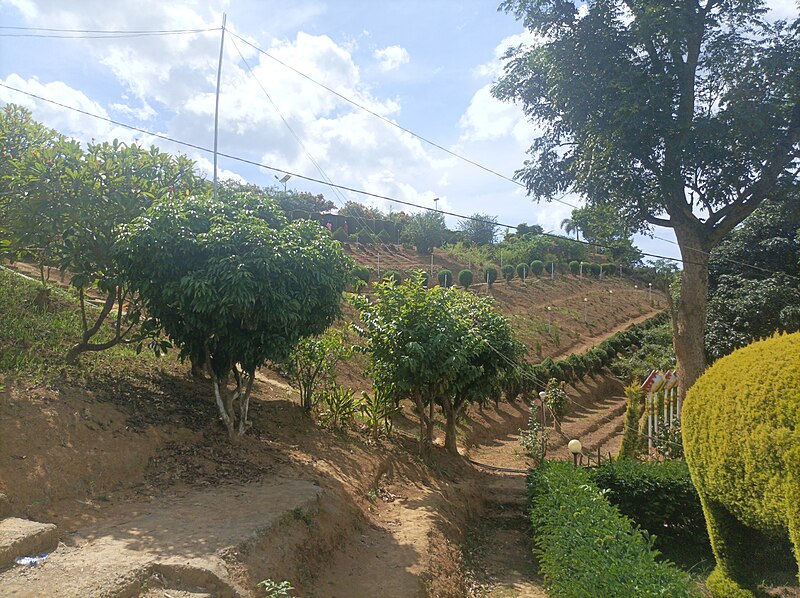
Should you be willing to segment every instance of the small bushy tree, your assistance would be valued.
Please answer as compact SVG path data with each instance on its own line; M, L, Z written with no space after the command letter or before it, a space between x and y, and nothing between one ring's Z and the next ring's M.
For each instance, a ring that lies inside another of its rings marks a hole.
M490 288L497 279L498 273L496 268L492 267L487 267L483 273L483 281L485 281Z
M287 221L281 208L273 202L244 193L219 202L205 196L172 199L158 203L123 228L116 255L132 288L139 293L149 314L181 350L181 356L203 355L212 381L218 411L230 438L246 433L250 393L257 368L268 361L281 362L287 359L301 338L322 333L340 312L341 296L348 282L351 262L322 226L307 220ZM233 391L227 387L233 381Z
M451 270L447 269L441 269L438 274L438 281L441 286L447 288L453 285L453 275Z
M529 265L525 263L521 263L517 265L516 270L518 276L524 283L527 278L529 270Z
M515 272L514 266L507 264L502 267L502 271L503 277L507 284L513 279Z
M468 289L471 285L473 281L474 276L472 271L468 269L463 269L459 272L458 279L459 284L465 289Z
M540 277L544 270L544 263L540 260L535 260L530 263L531 272L535 275Z

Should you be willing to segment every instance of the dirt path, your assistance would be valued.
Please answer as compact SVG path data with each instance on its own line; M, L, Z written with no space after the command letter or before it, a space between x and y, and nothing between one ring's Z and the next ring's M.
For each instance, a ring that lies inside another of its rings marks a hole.
M320 487L309 481L274 478L269 482L188 492L184 496L161 500L158 504L129 505L121 512L116 512L112 521L85 528L72 535L39 566L27 568L16 567L0 574L0 593L4 596L25 597L54 596L123 596L146 595L148 584L157 584L166 590L191 591L193 596L248 596L249 592L237 578L232 556L242 549L245 539L255 540L267 534L288 513L311 508L320 495Z

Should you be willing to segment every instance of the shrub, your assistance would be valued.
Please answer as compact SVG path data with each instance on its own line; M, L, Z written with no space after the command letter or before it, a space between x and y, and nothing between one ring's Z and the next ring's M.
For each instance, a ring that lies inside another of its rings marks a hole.
M528 276L530 269L527 263L521 263L517 265L516 270L518 277L524 281Z
M548 407L556 419L561 419L565 412L569 399L563 387L563 382L552 377L548 382L545 391L545 400Z
M570 272L574 275L579 275L580 271L580 263L574 260L569 262L569 266Z
M644 401L644 394L640 386L639 380L636 380L632 383L624 388L627 401L626 414L623 433L623 437L619 455L626 458L634 459L642 452L643 446L642 438L639 432L639 423L642 413L641 406Z
M616 264L610 263L605 263L603 264L602 265L602 270L605 276L606 275L613 275L616 270L618 270L618 266Z
M670 460L662 462L644 461L622 458L604 464L592 472L592 478L599 488L607 490L606 498L619 509L621 513L652 534L659 536L683 536L687 539L706 536L706 525L698 493L693 484L688 467L684 461Z
M543 273L544 269L544 263L540 260L535 260L531 262L530 267L531 273L537 276L539 276Z
M657 561L652 538L633 525L630 519L620 514L603 496L586 470L563 462L547 462L532 471L529 477L530 514L541 571L552 596L573 598L614 596L659 597L665 596L676 597L690 596L688 576L669 563Z
M751 586L756 569L752 564L753 550L757 546L756 531L774 535L792 533L796 561L800 561L800 488L800 389L800 332L756 342L720 359L705 372L688 391L682 413L683 438L687 461L703 503L711 541L718 565L706 583L713 593L720 596L735 586Z
M383 274L382 279L383 281L387 281L391 280L398 284L402 281L402 277L401 273L395 270L388 270Z
M502 271L503 277L507 284L513 279L515 272L514 266L507 264L502 267Z
M338 241L345 243L349 241L348 235L344 231L342 227L338 227L333 233L333 238Z
M451 270L447 269L441 269L438 274L438 281L440 286L447 288L453 285L453 275Z
M589 266L590 272L593 276L595 276L599 277L602 271L602 268L600 264L595 263L591 263Z
M578 271L583 273L583 275L588 275L591 271L591 264L588 262L583 261L579 263L581 266Z
M362 265L358 265L353 268L352 273L355 279L362 281L365 285L369 283L371 279L371 271L369 267Z
M377 236L378 240L382 243L387 244L391 243L392 239L390 234L389 234L387 230L383 229L377 234Z
M497 279L498 273L496 268L492 267L487 267L484 271L483 275L483 279L487 282L490 287Z
M337 384L335 384L322 393L322 398L321 402L323 407L318 417L321 424L325 425L329 423L332 428L341 429L347 426L359 409L359 404L355 397L353 389L347 389Z
M466 289L472 284L473 280L473 272L468 269L462 269L458 275L458 281L460 285Z

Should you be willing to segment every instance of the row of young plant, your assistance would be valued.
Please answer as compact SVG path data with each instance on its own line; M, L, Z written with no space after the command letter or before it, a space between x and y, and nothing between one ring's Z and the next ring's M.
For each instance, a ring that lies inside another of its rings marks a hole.
M550 594L560 598L623 596L647 597L652 596L692 596L690 577L671 563L657 560L658 553L654 546L655 538L637 525L636 521L623 514L605 498L610 491L600 489L589 471L564 462L546 462L530 472L528 483L530 516L533 528L536 554ZM642 505L637 501L630 510L635 514ZM634 477L639 485L647 478Z
M528 264L522 263L515 266L507 264L499 270L493 266L486 267L480 271L479 283L486 283L490 286L497 281L500 273L507 284L516 277L523 281L532 276L539 277L548 273L544 262L536 260ZM603 264L572 261L564 269L563 264L554 264L554 268L558 273L562 274L568 271L575 276L593 276L599 278L614 273L618 267L614 264L609 263ZM469 269L461 269L455 278L452 270L444 268L437 273L437 280L440 286L448 287L454 285L456 280L461 287L468 288L475 282L475 273ZM361 265L356 267L354 271L355 277L365 285L370 283L373 279L373 273L369 267ZM406 278L403 273L397 270L390 269L381 274L381 280L392 279L399 283ZM429 279L428 273L423 271L426 284Z
M588 376L597 374L616 360L619 354L626 352L629 348L639 345L649 330L660 326L669 321L669 312L665 310L641 323L634 324L606 339L596 346L581 354L572 354L563 359L557 360L548 357L539 364L522 364L508 375L505 386L505 394L511 400L522 394L527 395L544 390L551 379L568 384L574 384L582 381Z

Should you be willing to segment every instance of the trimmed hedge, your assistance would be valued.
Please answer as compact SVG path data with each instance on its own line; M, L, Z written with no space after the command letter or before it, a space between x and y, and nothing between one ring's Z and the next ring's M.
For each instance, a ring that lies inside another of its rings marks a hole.
M580 262L574 260L569 262L569 269L571 273L572 274L576 276L580 274Z
M671 460L663 462L641 461L626 458L622 458L605 464L591 471L591 477L598 487L607 491L606 498L619 509L621 513L652 534L659 536L684 536L691 539L706 537L706 525L699 496L693 484L687 464L683 461Z
M364 284L369 284L371 277L371 271L369 267L362 265L358 265L353 268L352 273L355 279L363 281Z
M387 270L382 276L382 281L393 280L397 285L402 281L402 277L401 273L395 270Z
M452 271L448 269L443 269L438 272L437 278L438 278L439 285L446 288L452 286L454 282Z
M530 265L530 270L534 275L539 276L543 273L544 267L544 263L540 260L533 260Z
M657 561L652 537L637 527L605 499L585 468L575 468L567 462L547 462L530 472L528 483L530 513L535 542L534 552L540 561L539 569L552 596L568 598L647 597L691 597L689 577L670 563Z

